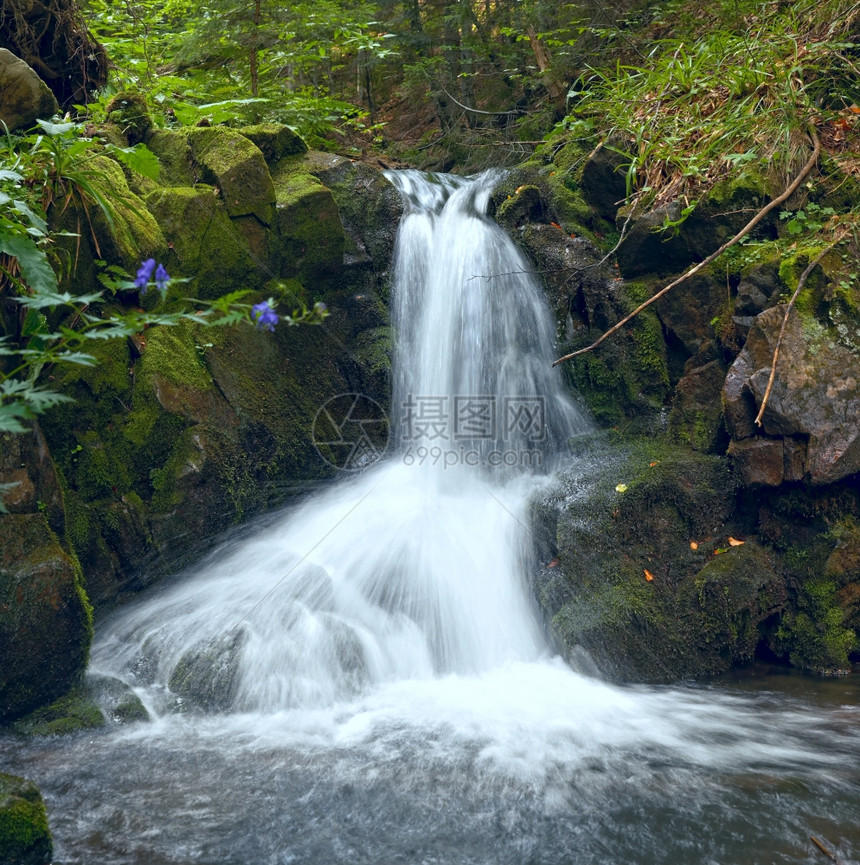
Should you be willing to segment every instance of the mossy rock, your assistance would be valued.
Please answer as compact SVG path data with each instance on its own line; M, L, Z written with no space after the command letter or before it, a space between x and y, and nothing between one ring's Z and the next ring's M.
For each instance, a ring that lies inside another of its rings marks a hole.
M321 282L329 284L343 269L346 238L338 207L330 190L306 170L301 157L291 157L280 162L273 174L277 204L277 228L281 244L281 275L286 276L298 276L306 286Z
M111 211L111 221L108 220L100 208L90 205L90 216L95 233L99 240L100 248L96 250L106 260L119 263L130 272L136 270L142 260L152 257L162 260L167 248L159 221L150 213L142 200L130 189L122 168L116 161L105 156L97 156L88 162L93 184L97 186L107 201Z
M236 131L221 126L208 128L193 128L186 131L193 158L200 169L200 180L218 188L228 214L232 217L254 215L265 226L271 225L274 217L275 193L270 173L262 152L249 138Z
M0 721L13 719L59 696L78 680L85 670L92 633L91 612L76 565L63 549L41 513L4 515L0 521L0 657L4 658L0 672Z
M53 845L45 807L40 792L33 782L9 774L0 774L0 865L49 865L53 855Z
M181 132L163 129L159 129L152 132L147 141L147 146L157 157L161 166L159 177L159 184L165 187L192 187L196 183L192 172L193 160L189 143L187 136Z
M184 653L170 674L168 686L172 692L196 708L206 711L225 711L231 708L238 686L238 663L244 636L240 629L220 638L198 644Z
M300 136L286 125L274 123L263 123L250 126L242 127L238 131L258 147L269 165L274 165L285 157L302 154L308 152L308 146Z
M223 202L210 187L200 186L194 188L175 187L154 192L147 197L147 204L164 231L172 240L171 252L164 262L172 276L191 276L190 284L175 288L182 294L209 299L219 297L244 285L260 281L258 265L252 258L247 244L230 218Z
M117 126L127 139L129 144L134 145L145 140L152 126L152 122L145 99L142 94L134 91L124 90L116 94L107 105L105 110L109 121Z
M556 489L541 496L535 504L536 533L542 565L535 579L536 593L563 653L572 659L584 648L605 675L625 681L668 681L714 674L750 660L758 644L765 638L765 624L781 610L785 600L785 584L768 562L765 553L751 541L734 549L727 540L733 528L734 491L725 459L700 454L653 439L618 440L618 436L603 436L581 443L576 465L560 475Z
M15 732L23 735L44 736L65 735L83 730L95 729L104 726L106 722L105 716L93 701L86 687L80 684L57 700L30 713L14 722L10 728Z

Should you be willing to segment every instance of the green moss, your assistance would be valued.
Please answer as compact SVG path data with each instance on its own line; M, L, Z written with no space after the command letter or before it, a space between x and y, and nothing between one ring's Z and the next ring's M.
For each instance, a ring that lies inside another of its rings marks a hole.
M193 187L195 182L192 173L192 158L187 136L182 132L167 130L157 130L152 133L147 142L147 146L157 157L161 166L159 182L163 187Z
M193 157L200 169L200 178L203 182L211 184L219 189L228 214L232 217L254 215L266 226L273 222L275 193L271 176L262 152L248 137L228 128L221 126L208 128L191 128L186 132Z
M45 865L52 860L53 848L44 803L37 787L31 782L8 774L0 774L0 861L17 865Z
M303 161L296 156L281 161L273 175L278 211L277 223L281 246L281 273L286 276L297 276L307 285L336 276L342 269L346 238L338 208L331 191L305 170Z
M285 157L304 153L308 151L308 146L299 135L288 127L281 124L271 123L264 123L245 127L238 130L243 135L253 142L262 152L267 162L271 165L276 163Z
M150 257L162 259L166 250L166 243L159 223L147 209L143 201L130 190L121 166L113 160L104 156L98 156L89 161L88 167L92 175L92 182L98 186L108 203L113 217L109 222L97 207L91 209L92 220L97 234L105 245L103 252L105 258L119 261L127 270L133 271L143 259Z
M139 366L139 375L149 380L155 375L174 383L204 390L213 387L213 382L196 349L196 335L193 325L187 322L183 322L175 326L149 329L146 350L141 358Z
M18 734L42 736L65 735L83 730L103 727L106 721L102 712L94 702L84 686L78 686L62 697L47 706L38 709L14 722L10 727Z
M167 299L174 302L184 296L198 296L202 298L214 298L259 280L257 265L252 258L247 244L237 231L222 202L211 188L199 185L194 188L171 188L147 195L147 204L167 235L172 238L172 251L164 261L171 276L191 276L190 283L173 285Z
M107 119L118 126L131 144L135 144L144 140L152 125L145 98L135 91L123 90L116 94L110 101L106 107Z
M792 665L819 673L826 673L850 669L849 655L857 646L857 636L852 629L845 627L845 614L838 603L836 582L824 578L817 578L804 582L800 589L796 610L785 615L777 633L777 646L788 654Z

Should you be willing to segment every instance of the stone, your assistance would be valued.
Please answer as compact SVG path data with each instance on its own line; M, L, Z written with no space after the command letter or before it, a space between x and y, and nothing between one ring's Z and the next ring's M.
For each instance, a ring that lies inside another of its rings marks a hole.
M91 611L76 568L49 527L43 512L3 515L0 519L0 659L0 721L11 720L63 694L80 679L85 668L91 639Z
M784 448L782 439L771 439L758 436L730 442L728 453L732 457L736 474L742 486L779 486L784 480Z
M308 152L308 146L299 135L287 126L275 123L263 123L241 128L238 131L254 143L262 152L267 163L271 166L287 156L302 154Z
M337 206L346 237L345 264L350 264L351 257L367 258L374 274L385 274L391 265L396 235L403 210L402 200L396 189L382 174L365 163L325 154L310 153L305 161L308 171L330 189Z
M675 386L673 405L669 415L669 431L675 440L689 445L695 450L706 452L717 452L725 437L722 421L720 397L725 378L725 366L720 359L715 359L686 373Z
M665 327L677 337L691 356L696 354L703 342L713 336L714 328L711 322L725 310L727 292L725 280L725 276L717 277L706 271L695 275L663 296L655 305L659 316Z
M225 127L193 128L186 131L193 158L200 169L200 180L217 188L229 216L233 217L254 215L266 226L271 225L274 217L275 193L271 175L262 152L252 141L238 132Z
M677 221L681 215L680 205L672 203L646 212L639 212L634 204L620 207L616 215L616 229L626 235L615 253L621 275L626 279L633 279L644 274L668 275L680 272L695 260L683 237L671 228L664 227L667 222Z
M0 864L5 865L49 865L53 855L53 846L44 803L41 795L34 782L12 775L0 774Z
M133 91L124 90L114 96L105 108L109 122L116 125L121 133L132 146L144 141L152 128L152 122L145 99L141 94Z
M25 131L35 126L37 119L49 120L60 111L56 98L44 82L28 64L4 48L0 48L0 118L6 125L10 132Z
M611 221L615 220L618 209L625 200L627 193L626 175L631 158L623 152L625 148L625 142L611 137L608 141L592 152L586 160L583 166L580 183L582 194L587 203L602 217Z
M860 471L860 370L860 360L854 352L831 337L826 329L813 318L794 311L789 318L780 350L777 372L762 421L762 429L769 436L791 436L809 438L803 474L815 485L831 483ZM757 316L744 348L730 370L723 393L729 432L736 439L750 434L750 414L760 406L766 390L774 351L785 313L785 305L766 310Z

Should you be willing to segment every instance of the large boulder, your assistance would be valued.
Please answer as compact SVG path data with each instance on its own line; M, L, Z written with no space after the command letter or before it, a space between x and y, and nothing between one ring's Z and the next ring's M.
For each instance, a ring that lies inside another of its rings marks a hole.
M806 446L802 475L814 485L828 484L860 471L860 427L857 422L860 412L860 358L812 317L795 312L790 315L784 334L772 389L762 421L761 432L773 439L798 440ZM785 315L785 304L764 311L757 316L744 348L730 369L723 391L728 429L734 439L743 440L760 434L753 421L767 389L774 352ZM775 446L758 444L758 450L770 458ZM737 444L736 451L748 454L753 446Z
M752 659L772 617L780 610L786 596L785 585L770 562L767 552L750 538L734 547L728 537L742 533L733 521L734 489L724 458L702 455L650 439L614 444L610 441L595 441L578 455L577 465L562 474L555 488L543 493L535 505L536 534L542 566L536 576L536 593L564 654L572 660L584 648L604 675L624 681L667 681L718 673Z
M49 865L52 859L53 846L44 803L36 785L30 781L9 774L0 774L0 865Z
M36 119L49 119L59 112L59 106L53 94L44 82L29 65L6 49L0 47L0 118L11 132L28 129L36 125Z

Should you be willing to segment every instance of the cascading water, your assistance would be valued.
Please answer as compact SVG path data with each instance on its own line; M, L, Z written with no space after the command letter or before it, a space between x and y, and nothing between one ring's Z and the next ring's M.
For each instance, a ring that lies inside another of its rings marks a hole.
M174 585L147 596L102 624L93 651L92 670L122 678L138 691L154 720L73 739L31 743L0 739L5 765L38 781L48 799L60 862L112 865L414 863L526 864L815 862L809 834L826 837L846 864L860 847L860 716L856 686L837 683L820 687L820 706L780 693L746 695L738 689L619 688L579 675L553 657L528 595L528 496L571 437L589 428L551 372L552 323L525 265L509 239L484 215L494 176L467 179L400 172L390 175L407 203L397 248L394 301L398 338L390 456L288 514L269 519L249 538L228 542Z

